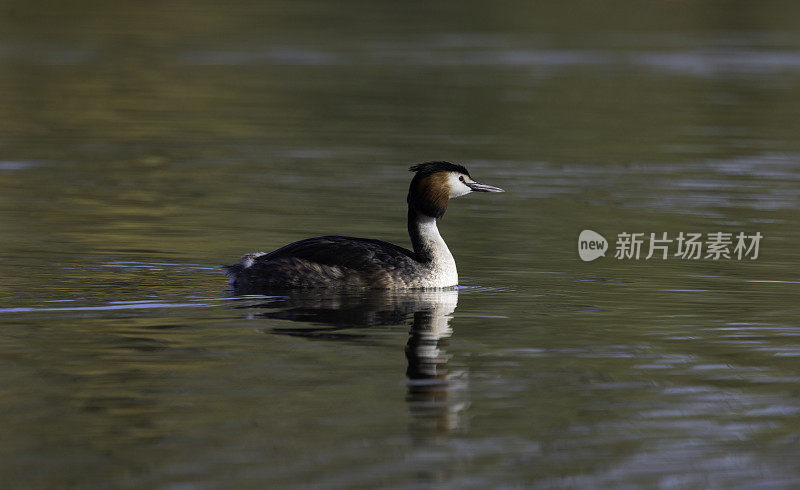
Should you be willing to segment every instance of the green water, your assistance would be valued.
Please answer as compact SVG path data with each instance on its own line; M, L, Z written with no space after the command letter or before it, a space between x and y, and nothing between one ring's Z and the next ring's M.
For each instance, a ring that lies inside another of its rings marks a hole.
M558 2L329 3L315 2L6 2L0 12L0 439L0 479L4 488L167 488L362 487L797 488L800 484L800 327L798 323L800 219L800 7L791 2ZM506 194L472 195L453 201L439 227L459 264L460 291L380 294L306 293L283 297L232 297L219 267L250 251L269 250L308 236L334 234L373 237L408 246L404 218L409 164L446 159L466 164L475 179L507 189ZM762 233L757 260L614 259L616 236L623 233ZM578 259L577 235L586 228L604 234L612 249L605 257L587 263Z

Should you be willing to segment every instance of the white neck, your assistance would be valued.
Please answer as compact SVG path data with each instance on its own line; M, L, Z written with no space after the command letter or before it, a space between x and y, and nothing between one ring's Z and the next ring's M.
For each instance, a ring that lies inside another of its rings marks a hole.
M414 251L421 262L429 263L432 270L432 279L435 283L430 287L446 287L458 285L458 276L455 261L448 247L439 232L435 218L410 211L408 227Z

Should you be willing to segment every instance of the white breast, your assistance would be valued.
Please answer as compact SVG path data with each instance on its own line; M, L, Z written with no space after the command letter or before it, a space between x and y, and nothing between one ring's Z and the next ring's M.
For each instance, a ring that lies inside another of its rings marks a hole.
M415 287L437 288L450 287L458 285L458 275L455 261L450 251L439 232L434 218L419 222L420 235L433 252L433 260L430 267L430 272L427 277L421 280L421 284Z

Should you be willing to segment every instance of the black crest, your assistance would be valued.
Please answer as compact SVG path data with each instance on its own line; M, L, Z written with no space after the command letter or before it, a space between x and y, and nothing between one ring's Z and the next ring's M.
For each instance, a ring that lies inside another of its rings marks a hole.
M407 198L410 208L428 216L439 218L445 213L449 199L449 188L447 184L447 176L441 172L458 172L469 176L468 171L463 166L443 161L423 163L411 166L409 170L415 173L409 188L409 192Z
M466 168L460 165L444 161L434 161L432 162L427 162L414 165L409 168L410 171L415 172L420 176L428 175L439 172L459 172L469 176L470 175Z

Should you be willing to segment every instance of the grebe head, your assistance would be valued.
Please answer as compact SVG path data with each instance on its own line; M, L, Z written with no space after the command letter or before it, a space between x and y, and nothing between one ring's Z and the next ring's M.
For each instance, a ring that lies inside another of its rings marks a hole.
M504 192L504 190L490 185L479 183L472 179L466 168L460 165L447 162L428 162L412 166L409 170L416 173L410 185L407 201L410 207L423 214L437 219L442 216L446 210L450 198L460 197L471 192Z

